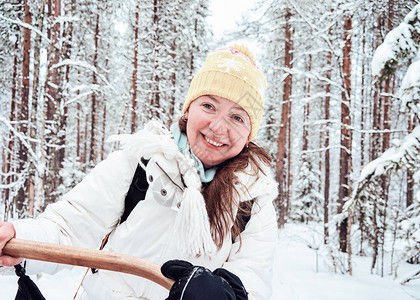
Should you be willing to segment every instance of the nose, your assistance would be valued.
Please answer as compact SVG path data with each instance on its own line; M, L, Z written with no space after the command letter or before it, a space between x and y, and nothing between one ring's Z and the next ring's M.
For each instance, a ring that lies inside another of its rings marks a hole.
M209 125L209 129L216 135L222 135L226 133L228 129L228 125L224 116L219 116L211 121Z

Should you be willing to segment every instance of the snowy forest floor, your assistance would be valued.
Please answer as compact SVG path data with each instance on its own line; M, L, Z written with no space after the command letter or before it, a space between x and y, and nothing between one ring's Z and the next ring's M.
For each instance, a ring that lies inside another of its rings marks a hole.
M420 269L420 265L415 265L404 263L400 265L398 271L399 277L387 276L381 277L370 272L372 258L352 255L353 276L333 273L330 268L331 263L321 252L318 256L318 272L316 272L317 266L316 252L308 246L314 248L322 243L322 237L312 228L304 225L292 224L286 224L285 228L279 231L279 239L275 267L273 287L274 287L272 300L331 300L335 299L346 300L399 300L420 299L420 279L411 281L404 286L399 283Z
M328 300L337 299L344 300L348 299L367 300L401 300L420 299L420 279L414 280L403 286L399 283L409 275L420 269L420 265L402 264L399 268L399 277L395 279L391 276L382 277L370 273L371 258L353 255L353 276L332 273L322 254L319 255L318 273L316 270L316 252L307 245L315 246L317 241L310 229L306 226L293 224L287 224L284 229L280 230L275 267L275 273L273 285L274 291L272 300ZM85 270L84 268L73 268L68 270L64 270L55 275L31 276L37 284L47 299L52 300L72 299ZM17 276L0 276L0 300L13 300L16 293Z

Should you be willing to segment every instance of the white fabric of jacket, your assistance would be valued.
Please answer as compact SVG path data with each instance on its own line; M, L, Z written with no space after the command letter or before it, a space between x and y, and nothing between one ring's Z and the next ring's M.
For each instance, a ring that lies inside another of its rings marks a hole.
M112 232L104 250L134 255L161 264L172 259L181 259L189 261L193 264L204 266L212 270L222 267L239 276L249 294L250 299L266 300L270 298L275 247L277 239L276 214L272 202L277 194L277 186L267 167L265 174L249 175L250 171L238 174L239 181L245 186L240 201L255 199L250 219L241 235L243 244L239 250L239 237L232 244L231 235L227 236L221 249L214 249L211 256L203 255L199 257L191 256L179 250L175 244L176 234L174 226L175 219L182 201L183 185L177 161L166 157L164 153L159 151L152 155L145 169L149 186L144 200L138 203L125 222L119 225L119 220L124 210L124 201L139 161L137 155L133 156L128 151L118 150L110 154L107 159L101 162L77 185L58 202L50 205L38 218L14 221L17 238L38 241L97 249L106 233ZM83 282L83 291L78 296L83 299L165 299L168 295L168 291L152 282L137 276L115 272L100 270L93 275L90 271ZM32 274L42 272L53 273L63 266L50 263L35 261L27 261L27 273ZM162 135L162 139L170 139L170 136Z

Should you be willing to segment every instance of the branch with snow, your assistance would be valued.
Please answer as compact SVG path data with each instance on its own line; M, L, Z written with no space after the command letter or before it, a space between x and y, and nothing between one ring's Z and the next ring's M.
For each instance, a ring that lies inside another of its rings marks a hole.
M330 84L336 88L341 91L344 91L344 88L343 88L341 83L336 82L312 70L311 72L304 71L300 70L297 68L289 69L291 68L282 67L281 69L288 74L291 74L295 76L302 76L307 78L312 79L318 80L325 83Z
M402 81L401 87L401 91L402 107L407 107L411 109L415 113L418 118L420 118L420 71L419 73L420 67L420 51L418 51L417 56L415 60L409 67Z
M18 19L14 19L14 20L3 16L3 15L0 14L0 19L2 19L13 24L15 24L23 27L32 31L33 31L39 35L44 39L45 39L50 45L51 41L46 35L36 28L30 24L25 23Z
M27 150L30 156L36 161L38 161L38 156L32 148L28 141L28 137L24 135L13 127L7 119L2 116L0 116L0 122L6 125L9 130L14 134L25 147ZM43 171L41 166L37 164L35 164L35 166L40 175ZM30 141L39 143L39 141L37 140L31 139Z
M418 56L419 43L418 38L420 34L420 4L417 4L412 10L404 19L404 20L400 25L389 32L386 36L383 42L375 51L372 61L372 70L373 76L377 76L379 80L386 78L393 73L399 64L400 59L404 58L411 62L413 60Z
M401 284L402 285L404 285L409 282L415 279L420 279L420 270L418 270L418 271L412 274L407 278L402 281Z
M372 179L385 174L392 170L416 169L420 169L420 125L414 128L412 133L406 136L399 146L388 149L382 155L365 166L361 172L360 177L355 188L351 199L345 203L345 210L352 208L357 201L361 193L367 185L371 183Z

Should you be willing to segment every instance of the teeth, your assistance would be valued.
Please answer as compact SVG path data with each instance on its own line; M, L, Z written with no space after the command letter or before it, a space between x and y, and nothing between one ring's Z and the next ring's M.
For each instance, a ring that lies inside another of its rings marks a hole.
M215 146L218 146L219 147L224 145L211 140L205 136L204 135L205 140L211 144Z

